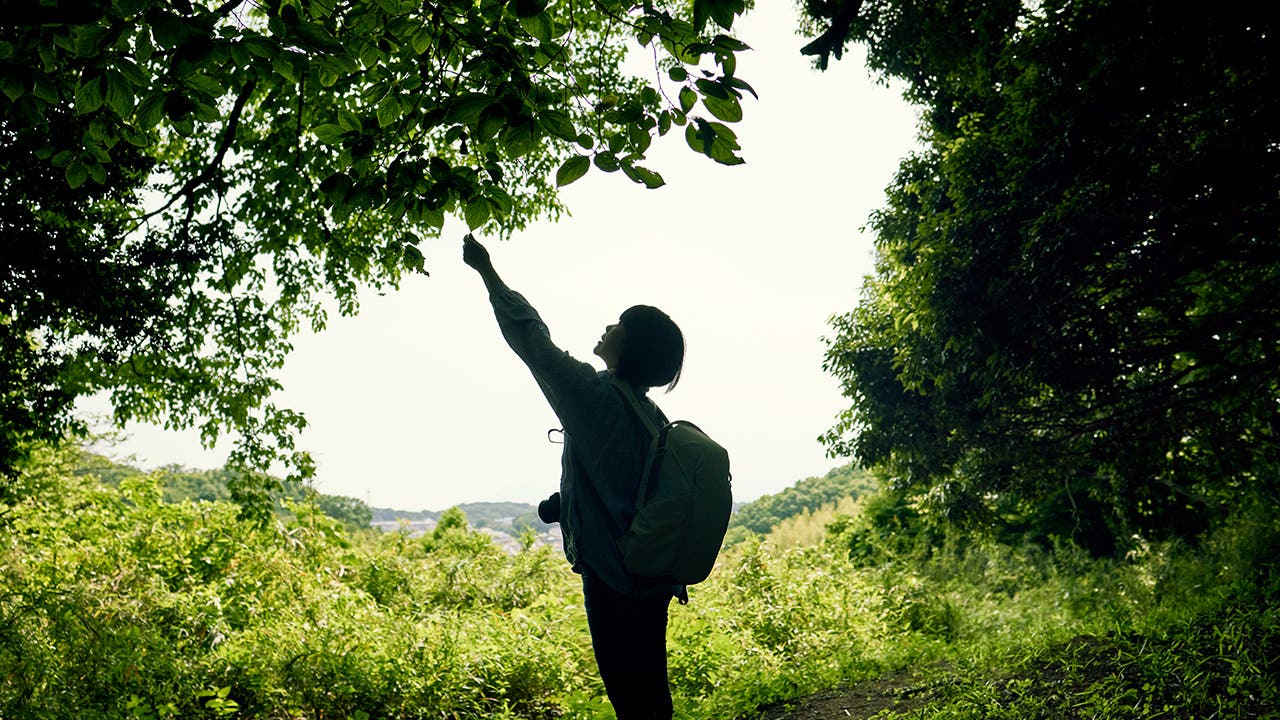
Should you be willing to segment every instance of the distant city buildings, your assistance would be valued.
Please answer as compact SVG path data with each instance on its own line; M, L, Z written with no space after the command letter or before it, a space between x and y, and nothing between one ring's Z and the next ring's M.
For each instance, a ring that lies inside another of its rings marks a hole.
M404 532L410 537L421 537L434 531L438 521L432 518L423 519L377 520L371 522L371 526L382 532ZM497 545L510 554L520 552L521 544L518 533L510 526L514 518L504 518L493 523L501 527L473 527L473 531L488 535ZM536 535L534 546L548 545L558 552L563 552L563 540L561 530L557 524Z

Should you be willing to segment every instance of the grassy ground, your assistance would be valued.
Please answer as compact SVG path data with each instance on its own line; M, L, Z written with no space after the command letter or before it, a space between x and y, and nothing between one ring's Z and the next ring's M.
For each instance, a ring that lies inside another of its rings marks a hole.
M509 720L611 720L595 669L577 579L547 547L507 555L459 518L426 537L351 531L307 506L265 528L248 524L226 503L165 503L154 478L133 478L111 488L50 469L41 492L4 510L0 546L0 718L146 720L237 718L247 720L401 720L407 718L505 718ZM850 548L870 536L835 531L808 545L754 538L726 550L710 580L693 588L691 606L671 606L668 665L678 715L682 720L863 718L1267 718L1280 708L1280 518L1261 510L1242 514L1197 545L1141 543L1123 560L1093 560L1074 547L1007 546L971 538L928 548Z
M1084 635L1045 649L1019 666L958 668L951 664L895 671L873 679L764 708L757 720L839 720L872 718L961 719L1084 719L1279 718L1280 710L1277 676L1280 671L1280 610L1272 606L1235 605L1215 615L1173 627L1156 636L1132 632L1098 636Z

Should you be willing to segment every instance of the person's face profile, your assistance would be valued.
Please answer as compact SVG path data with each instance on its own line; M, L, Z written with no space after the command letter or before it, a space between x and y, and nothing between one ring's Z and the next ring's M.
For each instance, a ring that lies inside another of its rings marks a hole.
M606 368L615 369L622 350L622 344L625 333L625 327L619 322L608 326L592 352L606 362Z

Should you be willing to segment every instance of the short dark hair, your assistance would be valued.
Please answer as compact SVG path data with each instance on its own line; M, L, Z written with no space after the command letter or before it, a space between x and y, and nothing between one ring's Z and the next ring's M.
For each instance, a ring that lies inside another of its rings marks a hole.
M620 323L625 329L620 355L616 371L619 377L631 383L648 387L667 385L668 392L677 385L681 373L685 350L685 345L682 332L669 316L655 307L644 305L636 305L624 311L620 317Z

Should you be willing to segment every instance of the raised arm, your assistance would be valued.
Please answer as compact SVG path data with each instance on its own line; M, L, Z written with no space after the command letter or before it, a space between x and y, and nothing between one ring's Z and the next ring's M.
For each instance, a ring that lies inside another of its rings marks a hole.
M566 430L581 441L608 430L600 426L598 412L605 402L612 400L612 390L608 384L601 381L595 368L574 358L554 344L547 327L533 307L518 293L507 287L494 268L487 250L468 233L464 239L463 260L478 273L484 282L503 337L509 345L528 367Z

